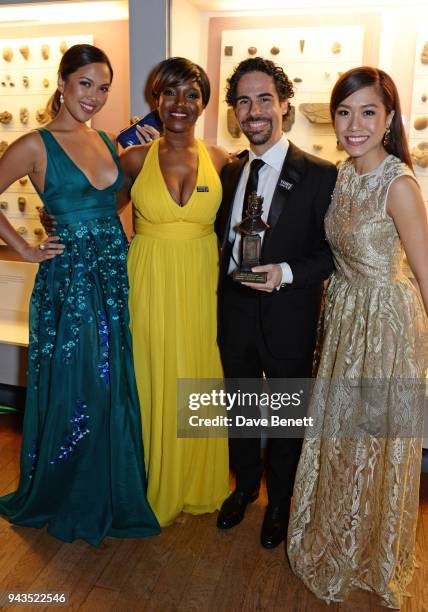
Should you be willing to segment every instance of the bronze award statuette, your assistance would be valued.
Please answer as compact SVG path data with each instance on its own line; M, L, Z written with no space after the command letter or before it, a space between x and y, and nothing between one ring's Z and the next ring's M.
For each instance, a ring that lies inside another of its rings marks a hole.
M241 235L241 259L239 267L233 274L233 280L239 282L248 282L264 284L267 279L267 272L252 272L251 269L260 264L261 248L261 238L259 234L267 230L270 226L261 219L263 198L254 191L249 195L246 213L246 217L235 228Z

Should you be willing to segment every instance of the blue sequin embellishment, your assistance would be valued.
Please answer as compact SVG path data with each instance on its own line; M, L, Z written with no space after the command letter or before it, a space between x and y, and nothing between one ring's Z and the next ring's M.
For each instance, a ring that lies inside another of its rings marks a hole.
M36 441L33 441L31 452L27 454L30 457L31 461L31 467L29 475L29 478L32 479L36 466L38 457L37 452L37 446Z
M97 312L100 317L99 332L101 346L103 350L102 355L102 360L98 367L99 375L102 381L108 384L110 380L109 375L109 333L107 319L106 315L101 312Z
M70 456L75 450L78 444L84 437L90 433L90 430L84 426L85 422L89 419L89 415L85 414L84 410L87 410L87 406L84 402L79 400L77 403L77 408L75 413L70 422L74 425L72 433L68 435L65 443L60 448L61 451L56 459L50 461L51 464L59 464Z

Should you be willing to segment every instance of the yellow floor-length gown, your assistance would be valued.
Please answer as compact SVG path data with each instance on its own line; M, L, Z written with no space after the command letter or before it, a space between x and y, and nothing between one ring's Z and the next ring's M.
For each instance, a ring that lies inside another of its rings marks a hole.
M131 192L134 209L136 235L132 242L128 257L130 285L130 312L136 377L144 425L143 434L148 485L148 499L162 527L171 524L181 511L197 514L216 511L228 494L228 450L226 438L197 439L177 438L177 378L222 378L222 370L216 338L218 263L218 246L213 224L221 199L221 182L203 142L197 141L199 159L197 181L194 191L185 206L179 206L171 196L163 178L159 163L159 139L152 145Z

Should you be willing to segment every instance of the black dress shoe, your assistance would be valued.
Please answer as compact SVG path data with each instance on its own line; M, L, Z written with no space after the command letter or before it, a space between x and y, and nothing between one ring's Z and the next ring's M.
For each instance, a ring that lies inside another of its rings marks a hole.
M265 515L261 532L261 543L264 548L268 549L272 549L276 547L285 539L287 532L289 516L289 506L277 506L269 504L266 509Z
M246 506L258 498L259 493L258 489L250 493L239 491L234 491L223 503L217 518L217 527L220 529L229 529L239 524L243 519L245 514Z

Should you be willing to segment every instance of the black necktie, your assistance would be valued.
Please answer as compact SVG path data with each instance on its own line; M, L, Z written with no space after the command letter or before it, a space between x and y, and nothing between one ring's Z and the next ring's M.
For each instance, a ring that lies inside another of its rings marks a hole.
M246 218L246 212L248 204L248 198L253 191L257 192L258 184L259 172L261 168L266 163L262 160L255 157L250 164L249 176L248 177L244 196L242 212L242 219Z

